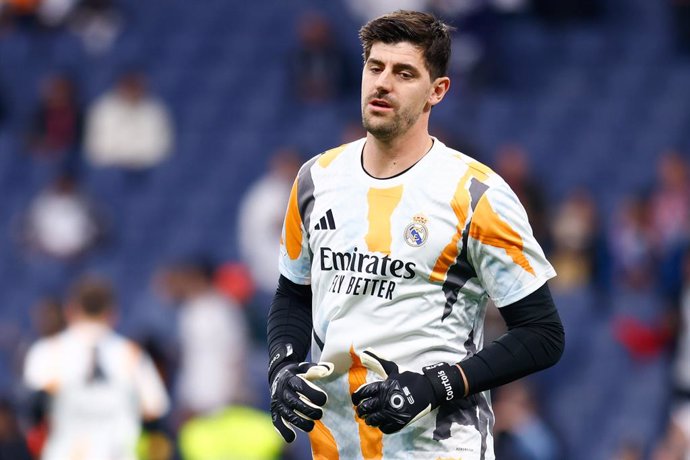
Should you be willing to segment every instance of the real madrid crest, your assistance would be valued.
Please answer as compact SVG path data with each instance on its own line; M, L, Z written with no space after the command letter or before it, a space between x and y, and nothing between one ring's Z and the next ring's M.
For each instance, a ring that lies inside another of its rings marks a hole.
M426 242L428 235L428 229L426 225L428 220L422 213L413 216L412 221L404 230L404 239L407 244L413 247L420 247Z

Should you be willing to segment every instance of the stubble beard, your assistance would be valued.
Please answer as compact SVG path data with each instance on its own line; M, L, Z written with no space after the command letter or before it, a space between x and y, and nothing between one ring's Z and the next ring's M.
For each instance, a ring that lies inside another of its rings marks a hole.
M366 113L366 105L362 110L362 124L366 131L373 135L376 138L383 141L391 140L407 132L410 128L419 118L419 114L415 114L409 109L394 114L393 119L387 119Z

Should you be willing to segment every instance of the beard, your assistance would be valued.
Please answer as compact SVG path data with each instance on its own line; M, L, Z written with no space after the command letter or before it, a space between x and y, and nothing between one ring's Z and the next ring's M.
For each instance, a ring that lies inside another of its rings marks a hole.
M373 135L376 138L382 140L389 140L404 134L416 122L421 113L415 113L411 106L394 112L392 118L374 115L367 112L367 103L362 109L362 124L366 131Z

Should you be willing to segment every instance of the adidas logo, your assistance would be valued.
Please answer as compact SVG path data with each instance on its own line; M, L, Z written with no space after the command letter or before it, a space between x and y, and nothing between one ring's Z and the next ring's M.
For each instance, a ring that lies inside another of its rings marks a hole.
M324 216L321 217L321 218L315 227L315 230L336 230L336 225L334 219L333 214L331 209L329 209Z

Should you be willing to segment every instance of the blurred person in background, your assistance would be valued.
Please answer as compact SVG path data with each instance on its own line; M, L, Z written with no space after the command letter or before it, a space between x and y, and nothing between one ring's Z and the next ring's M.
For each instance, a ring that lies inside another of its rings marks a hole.
M70 27L81 39L87 52L94 54L104 54L110 49L117 38L123 26L123 19L122 14L115 1L111 0L79 0L70 18Z
M178 329L180 352L180 362L177 378L177 402L179 423L194 417L214 413L230 405L248 401L249 396L245 379L247 374L246 363L249 345L246 321L241 306L222 294L214 287L215 267L202 258L189 258L165 266L159 278L160 286L166 296L176 303L178 309Z
M688 237L690 228L690 177L688 173L688 166L685 159L679 152L671 150L664 153L660 158L657 165L657 179L651 197L651 215L653 230L656 240L657 251L663 259L680 244L684 243Z
M65 169L74 172L80 151L83 131L83 116L74 81L65 75L57 74L48 77L44 82L38 106L35 112L28 136L28 143L29 151L37 157L64 161Z
M345 3L353 16L357 21L363 23L377 17L395 10L402 10L425 11L427 8L428 0L380 0L376 1L364 0L346 0Z
M315 11L309 11L301 16L298 21L297 30L298 44L289 57L290 78L295 95L299 101L310 103L316 103L333 101L346 94L350 88L354 87L355 72L350 64L348 55L345 50L335 39L336 35L327 17Z
M167 157L173 147L173 125L167 108L163 103L148 92L144 74L132 71L121 76L114 88L108 91L96 100L87 112L85 142L86 158L91 165L97 167L115 167L133 171L142 171L158 165Z
M302 163L302 158L297 150L290 148L279 148L269 160L268 170L254 182L250 186L240 200L238 216L238 245L242 261L245 263L258 290L256 305L261 311L253 312L259 315L263 330L268 306L275 290L279 273L276 262L279 255L278 251L284 215L293 181Z
M613 265L614 279L619 285L635 289L647 287L654 282L658 265L658 258L655 250L654 235L649 198L643 194L628 197L618 208L610 229L609 236Z
M93 277L83 277L71 288L67 303L68 328L56 336L39 340L29 349L24 369L24 383L33 393L33 399L47 417L49 434L41 455L43 460L62 460L78 458L132 460L136 458L135 449L143 425L147 431L160 431L160 420L168 410L169 402L163 385L149 357L137 345L114 332L116 300L110 283L104 279Z
M534 393L527 381L523 379L497 388L493 393L493 407L496 414L496 422L494 429L496 436L496 458L500 460L557 460L561 458L562 449L559 441L551 429L539 414Z
M10 401L1 398L0 403L0 460L32 460L33 458L29 450L27 442L20 429L18 423L15 409Z
M600 225L598 214L595 201L588 191L581 189L570 194L561 204L554 217L552 224L553 245L552 254L554 265L559 275L554 284L561 290L568 291L590 286L595 282L598 287L604 283L598 282L598 277L603 275L603 264L600 259L606 252L606 246L604 242L604 233Z
M496 153L494 164L496 172L501 175L518 197L523 205L529 217L529 221L535 236L544 249L545 253L549 254L551 249L551 230L548 223L549 219L547 205L543 189L534 178L530 169L529 158L524 148L518 144L510 143L499 147Z
M91 199L80 190L77 182L69 173L64 173L35 197L30 204L22 223L22 237L29 247L39 253L58 259L69 260L83 255L98 244L102 239L105 233L105 224L99 210Z

